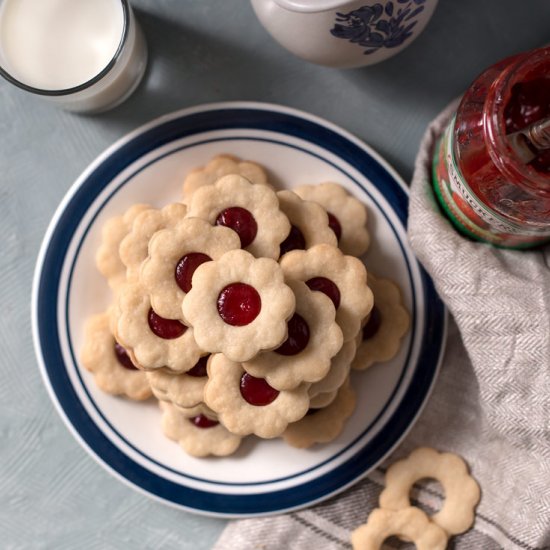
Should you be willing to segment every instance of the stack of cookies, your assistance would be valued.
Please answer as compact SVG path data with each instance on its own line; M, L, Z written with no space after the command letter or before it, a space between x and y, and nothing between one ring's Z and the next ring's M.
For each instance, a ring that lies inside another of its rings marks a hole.
M364 370L373 363L393 358L410 321L395 283L374 277L358 258L366 252L369 245L366 207L335 182L311 185L276 192L268 183L265 171L257 164L222 155L186 176L182 200L159 209L135 204L121 216L107 221L96 260L99 271L106 277L115 299L108 311L88 320L82 362L102 390L140 400L154 395L161 403L163 432L193 456L228 455L237 449L243 437L253 434L261 438L280 437L297 448L330 441L338 436L355 406L355 396L349 382L350 369Z

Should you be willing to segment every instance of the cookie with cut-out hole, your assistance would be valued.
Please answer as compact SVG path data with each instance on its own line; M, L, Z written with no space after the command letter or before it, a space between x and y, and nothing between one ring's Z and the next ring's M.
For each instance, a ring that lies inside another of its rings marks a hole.
M336 309L336 321L342 330L345 342L355 338L361 327L361 321L371 310L373 303L372 293L367 284L367 272L363 263L356 258L343 254L341 250L331 245L321 244L304 251L294 250L284 255L280 260L280 264L287 278L303 281L313 290L323 292L331 299Z
M240 241L235 232L226 227L212 226L205 220L198 218L184 218L172 227L155 233L149 243L149 257L143 262L140 273L140 280L150 296L153 309L161 316L176 319L182 319L182 300L192 287L192 279L195 269L202 263L217 259L230 250L240 248Z
M193 368L183 373L173 373L165 371L163 369L147 372L146 375L154 395L158 400L170 402L182 409L187 409L195 407L203 402L204 388L207 381L207 365L210 355L206 355L201 357Z
M327 374L320 380L312 384L309 390L310 397L313 398L319 394L333 392L339 389L348 377L353 359L356 351L356 343L353 339L348 342L344 343L339 352L332 358L330 368Z
M387 361L391 359L398 353L403 336L407 333L410 325L410 316L403 303L399 287L389 279L379 278L369 273L368 280L374 296L374 305L358 337L358 348L351 367L356 370L364 370L374 363Z
M334 440L342 431L346 421L354 411L356 403L355 394L350 386L349 379L346 379L340 387L334 400L328 406L318 409L312 408L311 404L307 414L300 420L289 425L282 435L283 439L290 445L297 448L308 448L317 443L327 443Z
M110 287L114 289L126 280L126 268L120 256L119 249L121 243L131 229L133 221L142 212L150 208L147 204L137 204L130 207L123 215L114 217L106 221L102 228L102 240L95 257L96 265L101 274L106 278Z
M94 375L95 381L99 388L110 394L117 395L123 395L134 400L144 400L151 396L151 389L144 373L137 369L123 347L117 343L112 333L110 323L111 309L103 313L93 316L86 321L84 343L81 354L81 361L83 366Z
M380 495L379 504L381 508L391 510L400 510L411 505L409 494L412 487L416 482L422 479L436 479L444 488L445 499L440 511L431 516L430 520L444 530L447 534L452 535L463 533L471 527L475 519L475 510L481 495L479 485L469 473L466 463L460 456L452 453L442 453L430 448L422 447L415 450L406 458L398 461L391 465L386 472L385 481L386 486Z
M317 202L324 207L328 214L330 226L338 240L338 245L345 254L356 256L361 256L367 251L370 241L369 233L366 226L367 218L367 211L365 205L352 195L341 185L331 182L314 185L305 185L297 187L294 191L305 200Z
M241 437L231 433L217 420L201 414L189 417L168 402L161 402L161 408L163 412L162 421L162 428L164 433L168 438L178 442L183 449L189 454L196 457L203 457L211 455L218 456L227 456L235 452L241 443Z
M293 290L296 300L295 313L288 322L288 335L283 344L271 351L263 352L243 364L244 369L253 376L265 379L273 387L279 390L295 388L302 382L315 382L325 377L329 370L332 358L339 352L344 341L341 330L335 321L335 309L330 299L321 293L312 291L302 281L286 281L287 285Z
M169 319L161 317L153 310L149 296L140 283L128 282L120 287L115 312L115 336L117 340L127 351L137 367L146 370L165 369L169 371L181 373L191 370L206 352L201 349L196 342L193 333L193 329L176 319Z
M254 184L267 184L267 176L265 171L259 164L248 161L243 161L236 157L229 155L218 155L212 159L203 167L192 170L186 177L183 184L183 198L184 202L188 202L195 191L204 186L213 184L219 179L224 176L234 174L242 176Z
M273 438L281 435L289 423L297 421L305 415L309 406L309 398L307 392L308 384L303 384L291 390L277 390L268 384L265 379L253 377L244 370L241 364L232 361L222 354L215 354L208 365L208 380L204 394L205 403L217 414L222 424L231 432L241 436L253 434L263 438Z
M280 256L292 250L304 250L316 245L324 243L337 246L337 240L334 233L328 224L328 215L324 208L317 203L301 199L298 195L289 190L285 190L277 192L280 208L290 221L291 227L290 233L280 246Z
M213 225L221 225L231 228L239 235L241 247L257 257L278 258L280 251L280 245L286 238L290 231L290 223L285 215L280 211L278 198L274 191L266 185L255 185L240 175L229 175L221 178L213 185L207 185L196 190L191 199L187 216L203 218Z
M132 224L131 229L122 241L119 248L120 258L126 269L126 276L129 281L137 281L143 261L148 257L148 247L150 239L157 231L171 227L176 224L181 220L185 218L187 211L187 207L181 203L171 203L161 209L149 208L139 213Z
M426 514L417 507L408 507L398 510L391 510L376 508L370 513L367 522L353 531L351 539L354 550L380 550L385 540L393 536L397 536L414 543L417 550L446 550L448 537L444 530L430 521Z
M184 298L182 309L184 319L193 327L195 338L200 348L211 353L222 352L231 360L239 362L250 360L261 351L273 349L281 345L287 336L287 321L293 315L295 308L295 297L290 287L285 284L283 272L280 266L276 261L266 258L256 258L244 250L231 250L216 260L201 264L195 271L193 278L193 286Z

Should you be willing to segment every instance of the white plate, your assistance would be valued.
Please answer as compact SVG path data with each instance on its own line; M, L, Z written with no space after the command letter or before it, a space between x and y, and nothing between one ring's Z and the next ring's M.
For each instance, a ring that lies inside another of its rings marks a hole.
M48 230L37 263L33 293L33 325L36 353L50 394L64 420L82 445L113 474L148 494L191 511L212 515L237 517L278 513L312 504L339 492L361 478L391 451L413 424L431 389L438 368L445 336L445 310L434 290L433 285L413 255L406 239L407 190L397 175L374 151L345 131L319 118L280 106L252 103L228 103L203 106L181 111L152 122L118 141L95 161L74 184L59 207ZM112 298L106 284L95 268L94 259L104 221L135 203L143 202L160 207L179 198L184 174L220 153L229 153L267 166L273 183L287 187L330 180L341 183L368 206L372 244L365 261L372 272L398 281L413 323L396 359L353 375L353 385L358 393L358 407L336 441L307 450L292 449L280 440L261 441L250 437L233 457L197 459L188 456L160 433L160 411L154 402L137 403L103 394L79 363L85 318L104 310Z

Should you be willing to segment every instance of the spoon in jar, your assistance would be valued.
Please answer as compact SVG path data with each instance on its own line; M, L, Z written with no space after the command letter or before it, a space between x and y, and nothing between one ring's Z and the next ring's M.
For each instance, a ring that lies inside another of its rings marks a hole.
M508 135L507 137L512 147L522 162L526 164L532 161L543 150L550 149L550 117L540 120L521 130Z

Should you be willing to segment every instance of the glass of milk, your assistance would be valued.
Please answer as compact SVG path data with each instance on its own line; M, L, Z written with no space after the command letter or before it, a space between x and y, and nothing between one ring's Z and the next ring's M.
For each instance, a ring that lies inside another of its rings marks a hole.
M97 112L109 109L124 101L137 87L145 71L147 60L147 50L145 40L127 0L0 0L0 74L9 81L24 90L44 97L68 110L80 112Z

